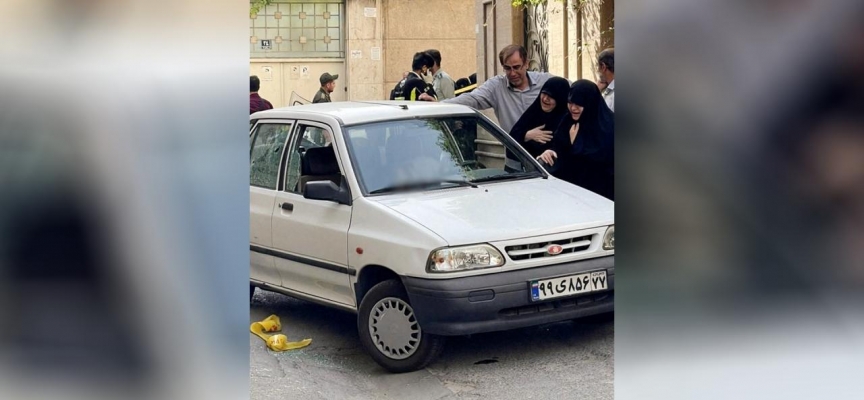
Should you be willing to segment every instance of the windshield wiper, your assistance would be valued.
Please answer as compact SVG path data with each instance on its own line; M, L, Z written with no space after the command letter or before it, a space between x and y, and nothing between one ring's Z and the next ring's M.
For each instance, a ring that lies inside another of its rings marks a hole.
M369 194L374 194L387 193L402 190L407 190L423 188L434 185L439 185L445 183L453 184L459 186L469 186L473 188L477 188L477 185L467 180L449 179L438 179L434 180L411 182L388 186L389 187L380 188L369 192Z
M472 180L472 182L477 183L496 181L514 179L523 179L527 178L543 176L542 173L536 171L534 172L510 173L489 176Z

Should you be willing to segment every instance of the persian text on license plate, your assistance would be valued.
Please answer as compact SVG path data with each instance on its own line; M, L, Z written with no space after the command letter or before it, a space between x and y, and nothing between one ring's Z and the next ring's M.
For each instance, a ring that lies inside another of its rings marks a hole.
M536 280L530 281L530 288L532 301L538 301L555 298L580 294L607 289L608 285L606 271L598 271L542 280Z

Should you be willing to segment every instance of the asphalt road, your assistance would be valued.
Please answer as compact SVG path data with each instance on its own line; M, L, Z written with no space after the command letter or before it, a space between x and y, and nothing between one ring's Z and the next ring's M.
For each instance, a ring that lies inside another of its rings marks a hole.
M289 340L314 339L308 348L278 353L268 350L262 340L250 333L251 400L288 399L410 399L414 400L451 399L613 399L614 326L610 316L575 322L571 321L524 329L450 338L441 357L424 370L403 374L389 374L375 363L364 351L358 339L355 315L257 289L250 306L250 323L274 314L279 316Z

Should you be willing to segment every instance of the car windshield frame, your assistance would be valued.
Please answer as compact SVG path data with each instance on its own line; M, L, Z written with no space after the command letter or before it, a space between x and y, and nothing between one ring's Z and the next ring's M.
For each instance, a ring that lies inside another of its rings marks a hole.
M417 121L442 120L466 118L472 118L480 126L497 140L503 144L505 149L514 154L523 165L530 165L535 171L521 171L508 173L514 176L510 179L502 178L483 181L485 178L477 178L482 181L477 184L486 184L534 178L548 179L549 175L533 157L526 151L508 134L483 114L475 112L476 113L462 113L415 116L351 124L340 124L341 136L349 156L349 163L361 192L364 197L370 197L390 195L401 191L385 191L378 193L369 193L373 191L379 191L383 188L374 188L370 191L364 178L362 168L359 164L353 142L350 134L351 130L360 128L407 121ZM446 189L451 189L457 187L468 187L468 185L443 184L448 182L444 182L438 187L428 187L421 189L415 189L411 191L424 191ZM473 184L473 180L462 177ZM453 132L447 132L452 136Z

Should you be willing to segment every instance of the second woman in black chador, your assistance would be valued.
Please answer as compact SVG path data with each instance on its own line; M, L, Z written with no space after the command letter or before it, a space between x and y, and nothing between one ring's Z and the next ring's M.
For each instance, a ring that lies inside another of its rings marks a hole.
M567 105L570 116L564 117L556 129L549 150L544 151L538 159L550 165L552 174L557 177L613 200L614 200L614 115L608 107L595 83L585 80L578 80L571 85Z

